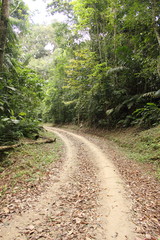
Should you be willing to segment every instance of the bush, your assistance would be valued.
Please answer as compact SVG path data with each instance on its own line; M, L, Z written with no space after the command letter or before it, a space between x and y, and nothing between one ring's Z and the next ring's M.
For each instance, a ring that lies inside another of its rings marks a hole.
M142 108L136 109L133 113L134 118L135 116L134 124L137 124L142 127L146 128L158 125L160 122L160 108L154 103L148 103Z
M0 145L12 144L13 142L18 141L22 136L32 138L37 134L39 130L38 125L39 122L37 121L25 118L18 120L12 117L10 118L1 118L0 121Z

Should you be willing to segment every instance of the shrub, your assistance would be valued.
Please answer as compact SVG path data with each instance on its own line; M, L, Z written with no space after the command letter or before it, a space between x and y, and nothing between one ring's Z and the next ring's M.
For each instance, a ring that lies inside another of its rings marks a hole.
M158 125L160 122L160 108L154 103L148 103L142 108L136 109L133 113L134 118L135 116L134 124L137 124L142 127L146 128Z
M20 139L22 136L32 138L37 134L39 130L38 125L39 122L31 119L23 118L19 120L16 119L12 117L10 118L1 118L0 121L0 145L12 144L14 142Z

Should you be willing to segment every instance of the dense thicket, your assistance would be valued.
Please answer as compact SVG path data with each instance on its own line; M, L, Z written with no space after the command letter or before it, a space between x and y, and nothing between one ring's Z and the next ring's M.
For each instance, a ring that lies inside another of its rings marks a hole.
M133 1L127 0L81 0L67 1L55 0L48 6L52 13L59 12L68 13L69 24L63 29L64 24L56 25L57 31L55 35L56 50L54 54L47 95L45 101L45 120L54 121L57 123L61 123L73 121L78 122L83 121L89 124L104 125L109 127L119 125L127 126L138 123L146 126L150 126L160 122L160 103L159 99L160 95L160 58L159 54L160 50L160 5L158 0ZM80 35L78 39L74 38L76 33Z
M30 69L25 67L23 60L21 56L22 54L19 40L23 35L26 31L28 24L28 9L23 1L17 0L13 1L5 0L0 1L0 144L4 144L7 142L11 142L18 139L19 137L29 135L35 131L35 127L37 124L37 107L39 107L41 96L42 98L42 82L34 71Z

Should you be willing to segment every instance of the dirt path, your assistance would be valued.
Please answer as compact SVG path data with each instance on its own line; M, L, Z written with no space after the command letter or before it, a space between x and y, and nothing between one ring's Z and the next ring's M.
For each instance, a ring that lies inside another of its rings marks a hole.
M9 240L34 240L38 239L55 240L68 240L72 239L87 240L94 239L101 240L105 239L110 240L114 239L119 240L135 240L135 227L131 220L131 203L126 199L127 194L124 189L122 181L116 169L105 153L96 145L82 136L59 129L46 127L47 131L54 131L64 142L66 146L66 158L63 167L58 177L53 176L50 180L50 184L33 204L28 211L18 216L16 215L10 220L1 225L0 239Z

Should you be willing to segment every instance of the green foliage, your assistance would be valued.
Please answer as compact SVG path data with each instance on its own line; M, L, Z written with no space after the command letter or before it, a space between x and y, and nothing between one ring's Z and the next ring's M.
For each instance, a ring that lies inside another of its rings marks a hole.
M53 16L56 13L62 13L66 15L67 17L72 19L73 17L74 19L73 9L72 11L72 6L70 4L71 0L52 0L50 4L48 4L48 8Z
M49 122L59 123L63 123L71 121L72 117L72 113L71 108L72 108L72 104L67 104L68 100L70 101L71 99L67 92L66 93L65 84L63 80L66 76L65 69L65 67L67 63L67 54L60 49L56 51L55 52L53 63L55 64L55 68L50 70L50 77L48 83L46 87L46 95L44 101L45 106L44 108L43 117L44 121Z
M110 0L106 1L87 0L69 1L53 0L48 7L52 13L61 13L65 14L72 19L69 24L56 22L49 26L33 26L26 39L23 40L23 48L25 52L23 58L25 63L29 62L29 66L39 72L45 80L44 92L45 92L44 100L41 106L44 120L57 123L74 122L78 123L84 121L91 125L95 125L111 127L120 126L126 127L136 123L137 124L141 123L147 127L159 122L159 118L154 117L158 114L158 107L146 105L147 103L152 102L158 106L159 96L158 89L160 89L159 72L159 50L158 33L159 26L157 23L159 19L158 7L157 2L154 6L153 1L133 1L129 0L119 1ZM51 52L45 49L47 43L55 45ZM30 113L33 111L26 105ZM0 104L0 109L4 106ZM21 111L25 111L21 106ZM23 91L27 92L27 88ZM157 98L155 93L157 90Z
M38 75L34 73L31 69L29 69L23 68L19 63L19 66L16 66L16 72L13 74L12 72L10 73L3 74L3 80L0 85L0 93L1 93L0 97L1 107L0 112L1 110L1 115L4 116L11 117L9 116L19 117L19 113L24 112L26 113L27 117L30 117L35 116L35 111L32 111L38 106L40 102L40 98L42 97L42 91L43 81L39 79Z
M156 104L152 103L148 103L142 108L136 109L133 113L133 114L136 118L136 120L134 122L142 127L148 127L146 128L151 127L157 125L160 123L160 109Z
M34 25L29 27L27 34L23 37L21 39L21 43L23 51L24 59L28 57L32 58L39 59L46 56L49 56L52 52L54 48L54 32L51 26L44 26ZM50 48L46 47L49 46Z
M6 40L4 56L3 60L3 64L0 68L1 69L0 74L0 144L3 145L7 143L9 144L17 140L22 136L30 135L32 131L37 131L37 119L39 114L38 109L43 94L42 93L43 82L37 74L32 70L28 68L25 68L21 62L21 54L19 42L19 39L24 33L28 24L28 9L23 1L17 0L10 3L10 16L8 20L7 33L7 40Z
M14 142L19 140L19 138L24 137L26 137L33 138L35 134L37 134L39 130L38 123L39 125L39 122L33 119L28 118L30 119L25 118L17 119L15 117L12 117L8 118L1 118L0 121L0 145L11 144ZM20 115L22 116L22 112Z
M106 137L113 141L118 145L119 145L124 152L126 154L132 159L138 161L142 163L151 163L153 164L151 170L151 172L154 168L155 172L153 173L157 174L157 176L160 180L160 160L159 162L160 156L160 146L159 142L160 138L160 124L159 126L153 127L150 129L141 129L141 132L139 128L135 127L130 128L117 131L111 131L107 132ZM147 168L148 172L151 168Z
M19 122L18 120L9 118L1 118L0 121L0 145L7 144L5 143L9 144L13 142L14 141L18 140L18 138L22 136L22 134L19 130L18 132L17 126Z
M153 5L149 2L129 1L102 1L88 0L72 1L73 9L78 21L75 27L76 30L85 31L89 37L83 44L79 41L78 49L75 50L72 42L73 54L66 67L66 73L64 86L68 94L60 90L61 94L60 102L66 102L76 100L76 104L71 105L75 111L71 111L75 114L73 120L80 121L85 121L91 124L95 124L113 126L119 125L128 126L133 123L135 116L131 114L138 108L142 108L152 97L147 93L156 91L160 86L157 64L157 60L159 55L158 48L157 36L154 31L152 14L155 9ZM54 10L61 5L57 5L62 1L54 1L52 6ZM54 101L54 112L56 108L56 104ZM66 49L66 45L60 46ZM58 97L58 88L56 88L57 93ZM64 112L65 105L62 108Z

